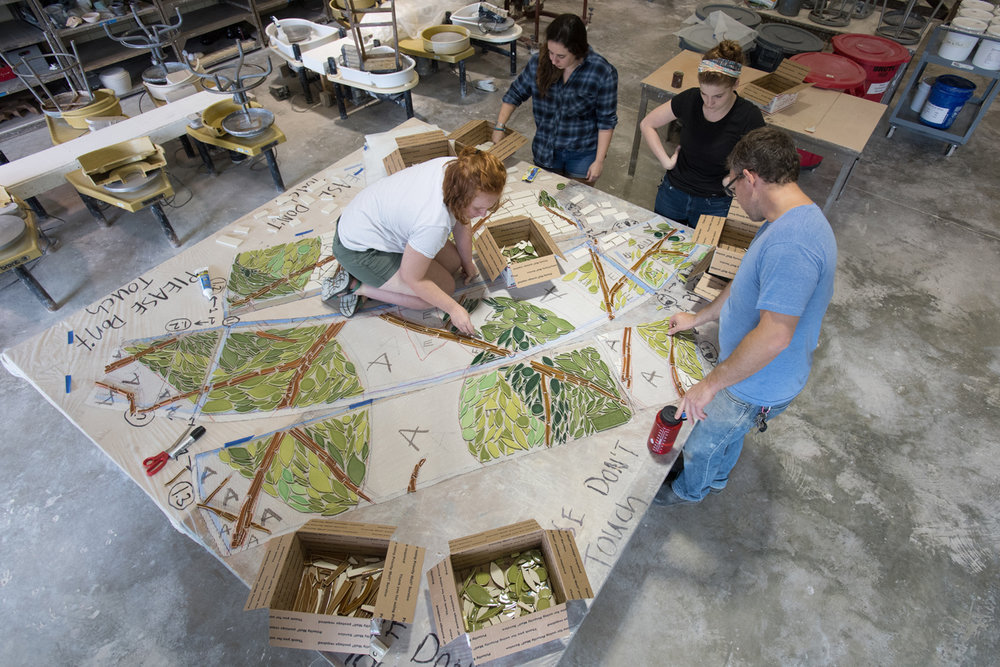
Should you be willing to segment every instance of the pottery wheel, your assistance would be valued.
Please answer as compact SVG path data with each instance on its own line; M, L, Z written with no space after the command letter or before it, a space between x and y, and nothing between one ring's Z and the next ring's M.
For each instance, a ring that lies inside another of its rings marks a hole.
M221 126L223 130L236 137L253 137L267 130L274 123L274 116L272 112L262 108L251 108L239 110L228 115L222 120Z
M102 187L109 192L117 194L130 193L136 192L148 186L158 180L161 171L157 169L144 174L140 171L132 171L124 175L121 181L116 181L102 185Z
M27 228L23 219L15 215L0 215L0 249L6 249L21 240L26 232Z

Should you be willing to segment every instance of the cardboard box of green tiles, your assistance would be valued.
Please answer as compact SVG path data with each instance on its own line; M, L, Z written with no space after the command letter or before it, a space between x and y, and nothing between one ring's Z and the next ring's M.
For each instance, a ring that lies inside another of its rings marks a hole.
M471 649L476 664L497 659L567 635L570 631L567 602L594 597L572 531L543 530L535 520L523 522L458 539L449 542L450 556L426 572L435 627L443 645L464 637Z
M521 287L558 278L562 274L556 256L563 257L562 253L543 226L531 218L523 216L488 222L475 241L477 253L490 280L494 280L502 274L507 287Z

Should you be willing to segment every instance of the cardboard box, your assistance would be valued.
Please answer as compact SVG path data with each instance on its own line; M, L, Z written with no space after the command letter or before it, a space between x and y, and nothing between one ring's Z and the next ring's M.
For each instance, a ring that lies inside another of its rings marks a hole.
M471 648L475 664L497 659L567 635L570 631L567 601L594 597L572 532L560 530L543 530L535 520L522 522L449 542L450 556L426 572L435 628L443 645L463 637ZM455 573L469 567L485 564L497 558L535 547L543 553L555 601L553 606L470 633L465 632L459 588L462 583L456 580Z
M562 274L555 256L563 257L561 252L542 225L528 217L514 217L501 220L487 222L485 228L475 240L475 247L488 277L493 280L502 274L508 287L522 287L558 278ZM503 248L514 245L523 240L529 241L539 256L535 259L510 263L502 253Z
M469 146L474 147L492 140L492 124L484 120L469 122L447 136L439 130L396 138L397 149L382 160L388 174L392 174L405 168L438 157L454 156L463 148ZM505 138L492 146L487 152L497 157L502 161L514 154L527 140L524 136L508 128L505 132Z
M735 199L727 217L702 215L691 239L695 243L714 246L688 274L687 287L698 295L713 301L735 275L749 246L759 229L761 222L753 222Z
M707 272L722 278L731 279L735 276L744 255L762 223L752 221L735 200L727 217L711 216L701 216L691 240L696 243L714 246L714 250L710 254L710 265Z
M385 619L406 623L413 623L424 557L424 548L390 541L394 526L326 520L311 520L298 531L269 541L262 565L244 610L270 608L270 645L355 654L369 654L372 648L374 620ZM358 618L292 611L307 559L315 555L336 552L381 556L386 559L375 605L374 618Z
M455 154L448 139L441 130L428 132L400 137L396 139L397 149L382 160L388 174L392 174L405 168L439 157L454 156Z
M744 85L739 87L739 94L753 103L767 113L774 113L789 106L795 102L799 92L812 84L804 83L805 78L809 73L809 67L792 61L788 59L783 59L775 71Z
M714 251L710 251L692 270L687 279L687 288L699 296L709 301L713 301L719 296L730 280L715 276L708 272L708 268L711 262Z
M458 152L465 147L475 147L492 140L493 130L493 124L484 120L472 120L447 136L454 141ZM493 145L487 152L495 156L502 161L513 155L518 149L527 143L527 138L512 129L506 129L502 140Z

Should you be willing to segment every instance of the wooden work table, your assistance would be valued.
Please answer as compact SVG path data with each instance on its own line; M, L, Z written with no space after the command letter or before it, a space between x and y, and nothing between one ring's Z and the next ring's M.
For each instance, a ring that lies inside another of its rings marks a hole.
M798 99L789 107L774 114L764 114L766 123L782 128L792 134L797 146L826 157L834 157L841 162L840 172L822 208L826 213L842 192L867 143L886 109L886 105L832 90L809 87L799 93ZM647 114L650 100L658 104L668 101L684 89L697 86L697 69L701 54L685 50L641 81L641 96L628 169L630 175L634 174L642 138L639 124ZM767 72L744 66L740 81L742 85L764 76ZM671 79L675 71L684 71L684 82L681 88L671 88Z

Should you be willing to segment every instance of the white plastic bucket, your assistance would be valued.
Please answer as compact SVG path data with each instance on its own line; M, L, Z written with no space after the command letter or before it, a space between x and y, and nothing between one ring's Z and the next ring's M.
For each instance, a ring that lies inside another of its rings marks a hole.
M1000 41L994 41L983 39L980 44L973 59L973 64L980 68L988 70L1000 70ZM1000 25L994 24L987 29L986 35L1000 40Z
M954 61L963 61L967 59L979 41L979 37L972 35L948 30L945 35L938 52L940 57ZM987 30L986 22L960 17L953 20L951 26L969 32L982 34Z
M928 97L932 87L935 81L936 77L927 77L920 81L917 88L914 93L913 99L909 108L915 112L920 113Z
M130 74L123 67L113 67L103 71L100 75L100 79L103 87L110 89L119 97L129 94L132 90L132 86Z

